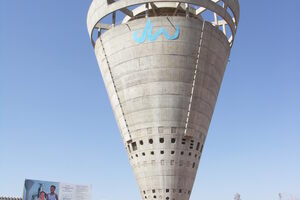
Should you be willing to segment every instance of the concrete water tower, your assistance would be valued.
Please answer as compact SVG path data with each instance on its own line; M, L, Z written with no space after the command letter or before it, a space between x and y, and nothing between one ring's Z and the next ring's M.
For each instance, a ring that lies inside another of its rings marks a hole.
M185 200L189 200L210 123L223 77L235 36L239 19L239 5L238 0L99 0L93 0L88 13L87 22L88 29L102 75L130 162L140 189L142 199Z

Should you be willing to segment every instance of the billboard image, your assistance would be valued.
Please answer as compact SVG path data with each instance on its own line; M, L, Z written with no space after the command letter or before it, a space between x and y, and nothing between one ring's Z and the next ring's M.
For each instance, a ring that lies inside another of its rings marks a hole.
M36 180L26 179L25 182L24 187L23 200L91 200L91 186L83 185L77 185L66 183L56 182L46 181Z

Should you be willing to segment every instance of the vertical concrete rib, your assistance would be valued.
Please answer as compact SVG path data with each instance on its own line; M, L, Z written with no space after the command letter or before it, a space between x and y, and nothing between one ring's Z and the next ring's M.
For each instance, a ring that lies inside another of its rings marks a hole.
M102 46L103 54L104 56L107 64L108 70L110 75L111 81L113 85L114 91L114 95L116 96L118 104L117 102L117 105L119 110L122 115L118 120L122 120L124 122L122 123L118 123L120 124L119 126L120 128L123 133L122 136L124 141L125 140L127 142L131 140L131 137L130 132L128 128L128 126L123 110L118 93L114 80L113 76L111 72L110 64L108 60L104 46L103 47L101 36L99 38L101 48ZM125 124L125 131L123 131L124 129L121 128L122 127L121 124Z
M189 118L191 110L191 107L193 99L194 92L198 69L200 56L202 44L203 38L203 34L205 23L203 23L201 31L201 35L199 39L199 46L198 50L196 63L195 68L194 74L192 87L190 99L188 109L186 122L185 126L184 135L187 136L192 136L192 134L189 134L187 133L188 129Z

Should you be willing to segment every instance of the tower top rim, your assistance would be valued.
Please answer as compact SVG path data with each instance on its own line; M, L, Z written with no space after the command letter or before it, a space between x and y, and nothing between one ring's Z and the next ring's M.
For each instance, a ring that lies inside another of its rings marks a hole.
M126 15L121 21L121 23L126 23L127 21L136 19L138 14L144 11L157 9L158 7L162 8L175 8L173 17L178 9L182 9L193 16L209 22L215 26L222 28L223 33L227 36L231 47L233 44L240 16L240 8L238 0L93 0L90 6L87 16L87 29L93 45L94 47L95 42L93 38L93 33L96 29L100 34L102 30L108 30L116 25L115 21L117 12L121 12ZM112 14L113 18L112 23L105 23L103 19ZM205 19L208 12L213 15L213 19Z

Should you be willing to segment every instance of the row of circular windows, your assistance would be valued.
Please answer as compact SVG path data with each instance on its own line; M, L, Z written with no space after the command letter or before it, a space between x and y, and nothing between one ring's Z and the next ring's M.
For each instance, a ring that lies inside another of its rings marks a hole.
M147 199L152 197L154 198L152 199L157 199L157 195L154 193L156 192L155 189L152 189L153 196L152 195L148 195L148 197L147 197L145 189L143 192L145 199ZM182 189L178 189L178 193L181 194L186 194L190 195L192 193L189 191L185 191L184 193ZM166 189L165 192L166 194L170 192L171 191L170 189ZM169 198L168 196L164 199L169 200L170 200L170 196ZM159 195L159 199L162 199L162 195ZM175 188L173 191L174 192L176 192ZM171 199L174 200L175 200L175 198Z
M160 150L160 154L162 155L166 153L165 152L164 150ZM155 151L150 151L150 155L155 155ZM175 154L175 151L173 150L171 150L170 154L173 155ZM180 154L181 155L185 155L185 151L181 151ZM141 153L142 156L146 156L146 153L144 152ZM192 152L190 152L186 155L191 156L192 156ZM139 154L135 154L135 158L136 157L139 157ZM199 154L195 154L194 156L196 159L198 155ZM134 159L134 156L132 155L131 154L131 159ZM200 156L198 157L199 159L200 157Z
M191 165L191 161L186 161L186 162L183 160L176 161L174 160L160 160L160 164L160 165L164 166L162 165L170 164L171 166L173 165L184 166L187 168L191 167L194 168L195 168L196 164L196 161L194 161ZM135 163L132 163L132 167L134 168L136 167L140 167L144 165L150 164L156 166L154 165L158 165L155 163L159 163L159 161L155 160L150 160L152 161L148 163L147 161ZM200 159L200 156L199 157ZM170 162L167 162L168 161Z
M137 142L131 142L131 145L127 144L129 145L127 146L130 153L132 152L130 151L136 151L138 149L137 144ZM190 140L189 147L189 149L193 149L194 147L194 140ZM201 146L201 150L200 147L200 142L198 142L196 148L196 150L200 150L202 152L203 145ZM160 138L159 139L159 143L165 143L165 139L162 137ZM176 142L176 138L171 138L170 142L173 144L177 143ZM154 144L154 140L151 138L149 138L148 141L149 144ZM185 138L182 138L181 143L183 145L185 145L187 141L186 140ZM144 145L144 141L143 140L139 140L139 145Z

